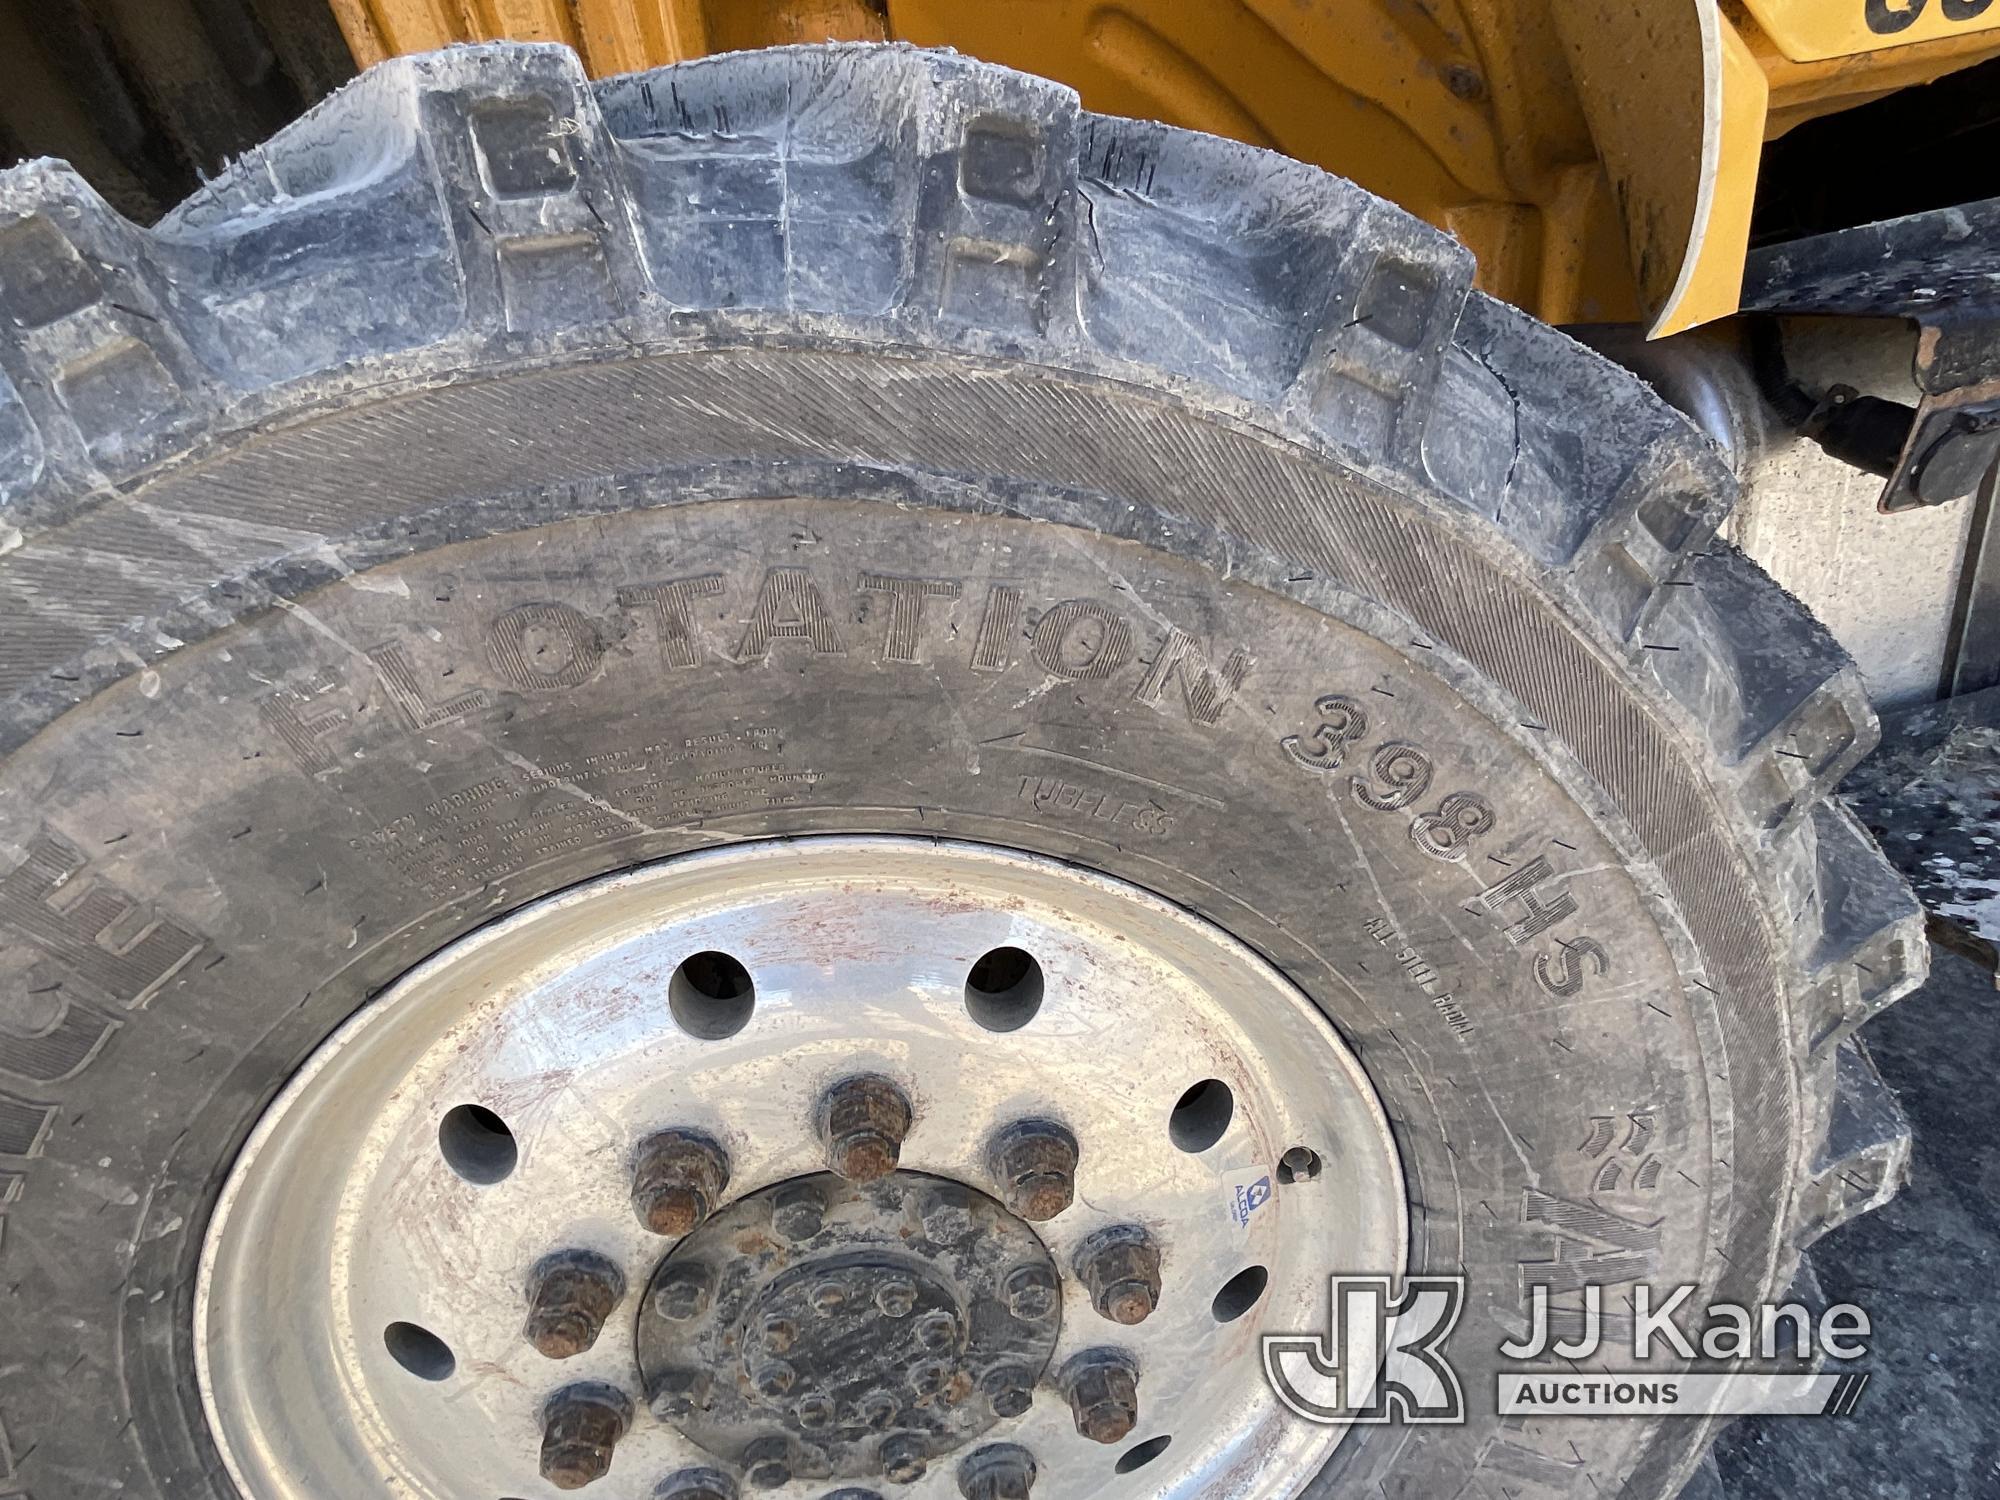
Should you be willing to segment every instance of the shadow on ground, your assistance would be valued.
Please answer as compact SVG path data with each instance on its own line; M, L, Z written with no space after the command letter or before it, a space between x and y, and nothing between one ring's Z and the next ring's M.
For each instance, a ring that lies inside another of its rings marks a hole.
M1725 1434L1717 1450L1728 1500L1806 1500L1850 1496L1886 1500L1996 1500L2000 1495L2000 998L1989 976L1962 958L1938 952L1929 985L1871 1023L1865 1034L1882 1075L1897 1092L1916 1132L1912 1182L1890 1206L1823 1240L1812 1253L1824 1297L1865 1307L1872 1319L1871 1382L1852 1417L1745 1420Z

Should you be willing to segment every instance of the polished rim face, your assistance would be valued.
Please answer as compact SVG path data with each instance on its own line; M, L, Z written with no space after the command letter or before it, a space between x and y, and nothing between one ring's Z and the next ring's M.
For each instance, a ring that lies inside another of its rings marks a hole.
M1220 929L1132 887L1037 857L967 845L893 838L824 838L705 851L590 885L539 904L442 952L379 998L329 1041L267 1111L231 1173L204 1246L195 1317L202 1398L224 1461L247 1500L323 1500L358 1495L520 1500L572 1490L675 1498L1013 1495L1288 1496L1323 1465L1340 1432L1289 1418L1262 1378L1259 1334L1324 1327L1329 1274L1400 1272L1407 1244L1403 1186L1387 1124L1363 1073L1312 1002Z

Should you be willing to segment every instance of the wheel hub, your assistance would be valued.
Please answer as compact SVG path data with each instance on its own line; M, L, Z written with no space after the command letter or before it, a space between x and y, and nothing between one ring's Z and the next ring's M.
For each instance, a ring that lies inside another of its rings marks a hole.
M593 1486L673 1500L852 1500L1232 1494L1278 1500L1324 1464L1340 1433L1291 1421L1263 1381L1257 1333L1321 1326L1330 1271L1395 1273L1405 1258L1404 1190L1386 1122L1360 1069L1312 1003L1219 928L1124 884L1033 856L933 841L829 837L697 853L568 892L452 945L383 994L324 1045L266 1112L226 1182L204 1244L195 1311L198 1371L211 1431L244 1500L302 1500L390 1492L416 1500L543 1496Z
M945 1179L900 1171L865 1185L821 1173L750 1194L711 1218L665 1257L639 1314L636 1352L650 1410L718 1459L804 1479L881 1477L919 1452L926 1462L966 1446L1008 1415L1020 1416L1057 1348L1060 1320L1055 1263L1033 1230L987 1195ZM1051 1293L1037 1300L1019 1294L1035 1285Z

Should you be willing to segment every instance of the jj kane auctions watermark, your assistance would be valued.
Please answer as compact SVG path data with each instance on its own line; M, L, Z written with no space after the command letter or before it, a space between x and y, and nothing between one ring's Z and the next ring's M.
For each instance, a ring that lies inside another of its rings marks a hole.
M1584 1286L1580 1306L1552 1310L1547 1286L1532 1288L1527 1331L1499 1343L1494 1407L1501 1416L1554 1415L1581 1416L1845 1415L1853 1410L1869 1377L1862 1372L1818 1372L1820 1356L1846 1362L1865 1356L1872 1328L1865 1310L1843 1303L1816 1313L1801 1303L1709 1304L1694 1319L1696 1287L1658 1290L1640 1282L1609 1311L1602 1286ZM1265 1374L1282 1402L1295 1415L1319 1425L1464 1423L1468 1415L1466 1391L1446 1347L1466 1308L1467 1285L1464 1277L1411 1276L1399 1280L1373 1275L1332 1277L1327 1331L1263 1338Z

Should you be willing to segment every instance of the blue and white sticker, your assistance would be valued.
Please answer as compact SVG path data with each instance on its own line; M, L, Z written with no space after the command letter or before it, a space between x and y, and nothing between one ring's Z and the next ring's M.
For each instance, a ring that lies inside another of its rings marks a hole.
M1268 1171L1252 1168L1230 1174L1224 1178L1228 1217L1239 1229L1247 1231L1253 1220L1271 1201L1273 1194L1272 1177Z

